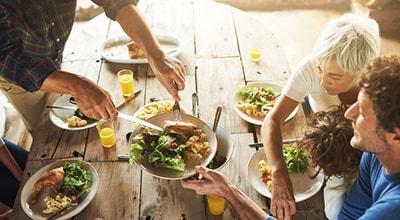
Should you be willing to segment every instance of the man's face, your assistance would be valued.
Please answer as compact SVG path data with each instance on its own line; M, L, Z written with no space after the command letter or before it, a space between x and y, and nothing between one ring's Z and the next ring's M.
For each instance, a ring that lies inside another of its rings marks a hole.
M361 90L358 96L358 101L351 106L345 113L345 117L353 121L354 135L351 140L351 145L355 148L363 151L376 153L377 154L385 152L387 148L385 135L383 134L387 133L378 128L378 121L375 113L373 109L373 104L368 95Z

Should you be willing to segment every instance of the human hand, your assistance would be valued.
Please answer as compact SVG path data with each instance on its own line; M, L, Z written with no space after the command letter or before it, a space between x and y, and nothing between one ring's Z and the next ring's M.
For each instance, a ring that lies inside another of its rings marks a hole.
M10 218L12 213L12 209L7 210L6 212L2 213L0 213L0 220L8 220L12 218Z
M272 178L271 207L271 214L279 219L283 219L288 220L292 218L290 217L296 213L296 207L294 197L292 184L288 175L284 176L277 176Z
M118 114L114 104L111 98L107 92L96 84L89 83L85 88L81 88L77 91L75 91L71 94L74 98L77 105L80 110L85 116L99 120L101 119L110 120L115 120Z
M149 63L151 66L155 75L162 85L163 85L176 101L180 101L181 99L177 91L182 91L185 87L185 80L186 72L185 68L181 62L177 59L169 56L165 56L164 59L154 60L149 58Z
M222 190L228 185L227 180L222 174L217 171L209 169L203 166L195 166L195 170L198 174L202 176L202 178L198 178L198 176L186 178L181 180L182 187L194 190L197 194L202 195L207 195L224 196L225 190Z
M85 77L80 75L67 72L60 70L55 70L46 78L41 87L41 91L58 93L65 94L69 94L73 96L78 107L83 114L88 117L96 119L115 120L118 113L112 100L107 92L93 81Z

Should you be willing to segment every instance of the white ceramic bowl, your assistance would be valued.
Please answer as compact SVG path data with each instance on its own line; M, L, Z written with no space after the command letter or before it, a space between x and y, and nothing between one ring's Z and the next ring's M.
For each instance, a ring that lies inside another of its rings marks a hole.
M217 168L214 170L219 170L223 168L229 161L233 153L234 149L233 141L229 132L222 127L221 126L217 126L216 132L215 132L217 140L217 149L216 156L221 156L226 158L226 161L221 165ZM213 126L210 122L209 125L211 127Z

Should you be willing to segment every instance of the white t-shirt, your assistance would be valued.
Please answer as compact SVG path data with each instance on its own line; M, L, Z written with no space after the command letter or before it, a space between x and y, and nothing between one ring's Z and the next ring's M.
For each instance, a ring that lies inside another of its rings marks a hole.
M330 95L326 93L324 88L321 86L319 77L318 76L317 64L311 55L309 55L301 61L294 71L291 75L288 81L282 90L282 94L298 102L302 102L307 93L309 94L309 100L311 108L314 112L327 110L329 106L336 105L340 105L341 101L337 95Z

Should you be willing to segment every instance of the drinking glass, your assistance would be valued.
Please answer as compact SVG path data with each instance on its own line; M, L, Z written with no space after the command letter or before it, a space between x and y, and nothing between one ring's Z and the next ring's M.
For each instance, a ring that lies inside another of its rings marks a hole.
M253 48L250 53L250 57L252 61L257 62L259 62L261 59L261 53L260 49L256 48Z
M122 69L124 70L121 70L117 73L121 90L124 97L128 97L134 95L134 88L133 73L131 70L127 69Z
M113 122L109 120L100 120L96 125L101 142L103 146L104 147L109 148L115 145L115 138Z
M212 215L220 215L224 212L225 204L225 200L223 197L211 195L207 195L207 198L209 210Z

